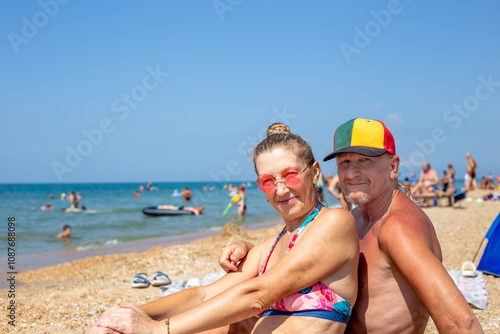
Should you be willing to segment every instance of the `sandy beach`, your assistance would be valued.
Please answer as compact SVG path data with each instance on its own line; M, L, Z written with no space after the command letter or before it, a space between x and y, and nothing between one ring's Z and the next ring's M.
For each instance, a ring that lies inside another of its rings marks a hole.
M159 298L159 288L134 289L130 288L130 282L135 273L146 272L150 278L156 270L167 273L174 282L195 277L201 279L208 273L220 271L217 260L221 247L235 240L243 239L256 243L280 231L281 225L259 230L239 231L236 225L228 223L220 234L181 245L166 247L155 246L147 251L139 253L101 255L21 273L17 275L15 288L16 316L16 327L7 324L8 289L1 290L0 301L5 315L0 326L0 333L84 333L100 316L106 310L115 305L129 303L141 304ZM433 222L443 251L443 263L448 270L459 270L464 261L471 260L490 225L500 211L500 202L461 201L453 207L433 207L424 209ZM489 302L486 310L473 309L486 333L500 333L500 278L485 274L488 292ZM473 199L490 192L478 191L467 194ZM431 320L425 333L438 333ZM475 262L479 263L479 256Z

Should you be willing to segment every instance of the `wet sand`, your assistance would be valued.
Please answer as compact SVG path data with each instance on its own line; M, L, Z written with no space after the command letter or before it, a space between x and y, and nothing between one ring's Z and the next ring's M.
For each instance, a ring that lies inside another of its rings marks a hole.
M221 233L187 243L189 239L169 247L155 246L144 252L142 246L135 249L130 245L124 254L101 254L73 261L19 273L16 277L15 293L16 313L16 328L8 325L6 319L8 314L7 305L12 299L8 297L8 288L0 291L0 304L4 313L0 328L1 333L19 332L24 333L84 333L100 316L104 311L113 306L130 302L140 304L156 299L159 295L159 288L134 289L130 288L130 282L135 273L144 272L151 277L155 271L162 271L168 274L174 282L195 277L201 279L208 273L220 271L217 259L221 248L228 243L241 239L256 243L280 232L282 225L276 225L279 221L271 221L266 228L254 230L239 230L235 224L227 224ZM472 202L461 201L453 207L433 207L424 209L433 222L443 250L443 263L448 270L459 270L464 261L471 260L491 223L500 211L500 202ZM500 279L490 275L485 275L490 303L485 310L473 309L486 333L500 333ZM427 327L426 333L437 333L431 320ZM480 191L469 194L472 197L477 197L485 193ZM479 260L480 254L476 260L476 265ZM3 274L2 281L6 280Z

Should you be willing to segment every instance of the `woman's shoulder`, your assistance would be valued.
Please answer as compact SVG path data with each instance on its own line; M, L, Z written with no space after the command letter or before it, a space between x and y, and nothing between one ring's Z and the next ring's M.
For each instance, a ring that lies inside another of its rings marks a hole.
M346 224L353 223L354 225L354 218L352 214L347 210L343 208L328 208L324 207L322 211L321 221L328 224L336 223L337 224Z
M342 208L323 208L321 214L318 218L318 224L317 233L333 235L345 235L353 233L357 236L355 220L352 214L348 211Z

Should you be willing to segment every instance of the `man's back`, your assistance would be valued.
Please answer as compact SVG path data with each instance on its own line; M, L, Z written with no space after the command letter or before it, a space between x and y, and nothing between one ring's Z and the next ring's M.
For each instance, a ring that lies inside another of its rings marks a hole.
M402 240L393 232L403 230L424 236L419 242L430 249L437 259L441 260L441 253L438 241L431 223L425 214L405 195L398 191L386 215L377 221L366 225L358 209L353 210L353 214L356 220L360 242L360 260L358 272L359 280L358 298L353 311L353 317L345 333L416 333L423 333L429 317L425 307L401 274L397 264L393 260L393 254L395 250L411 246L400 244ZM414 275L420 275L417 267Z

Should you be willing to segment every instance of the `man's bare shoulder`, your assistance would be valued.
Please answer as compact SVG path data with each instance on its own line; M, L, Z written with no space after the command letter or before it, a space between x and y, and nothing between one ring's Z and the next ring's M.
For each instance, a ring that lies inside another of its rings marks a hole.
M378 235L379 243L381 244L381 248L397 243L398 244L407 242L409 240L425 238L431 233L433 233L432 223L422 209L403 193L399 193L395 198L388 214L380 226Z

